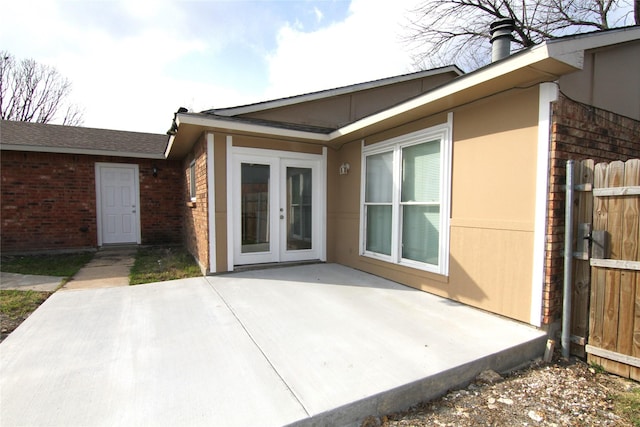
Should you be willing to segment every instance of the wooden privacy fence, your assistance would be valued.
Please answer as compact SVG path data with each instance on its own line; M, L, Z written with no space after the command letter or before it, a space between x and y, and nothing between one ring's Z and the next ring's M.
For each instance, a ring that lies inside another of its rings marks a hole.
M591 160L577 162L574 174L574 181L579 192L577 208L574 213L575 244L572 295L573 299L572 316L572 337L588 337L585 348L588 361L602 365L607 371L640 381L640 159L633 159L626 162L596 163ZM580 354L580 346L575 352ZM579 338L573 342L581 343Z

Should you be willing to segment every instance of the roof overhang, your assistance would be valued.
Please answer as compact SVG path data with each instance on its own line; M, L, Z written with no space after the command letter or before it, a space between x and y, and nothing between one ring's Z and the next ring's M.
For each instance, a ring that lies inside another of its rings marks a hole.
M640 39L640 27L631 27L624 29L573 37L569 40L552 40L523 51L471 73L459 77L441 86L398 105L346 125L329 133L324 134L286 129L265 125L250 124L201 114L177 114L178 131L170 140L165 155L173 157L185 156L203 131L208 131L252 135L333 146L337 146L438 113L450 110L507 90L530 87L545 82L557 81L561 76L583 69L584 51Z
M203 132L208 130L219 132L274 138L282 140L304 142L320 144L326 144L330 142L330 134L297 130L232 120L217 118L213 116L209 117L205 114L179 113L175 116L178 127L178 132L170 137L165 153L165 157L180 158L189 152L193 145Z

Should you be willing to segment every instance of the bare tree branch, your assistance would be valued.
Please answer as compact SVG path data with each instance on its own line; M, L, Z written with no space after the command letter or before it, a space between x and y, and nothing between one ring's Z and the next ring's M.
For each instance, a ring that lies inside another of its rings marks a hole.
M10 120L49 123L57 120L57 114L62 110L66 110L65 115L62 119L63 124L76 126L82 124L83 118L82 110L74 104L67 105L66 101L71 91L71 83L58 72L55 68L37 63L31 59L26 59L18 63L12 55L5 51L0 51L0 118Z
M515 22L514 45L523 48L529 47L551 38L582 32L607 29L616 26L628 25L632 23L631 10L635 4L635 13L638 14L638 0L423 0L408 14L406 44L415 51L414 60L416 66L431 67L449 64L453 61L461 66L475 68L486 64L490 58L489 25L496 20L508 18Z

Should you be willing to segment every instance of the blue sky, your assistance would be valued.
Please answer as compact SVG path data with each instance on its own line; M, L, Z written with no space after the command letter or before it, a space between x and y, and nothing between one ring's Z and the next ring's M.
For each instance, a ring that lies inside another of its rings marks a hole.
M73 83L72 100L84 108L84 126L145 132L164 133L169 127L173 113L180 105L196 111L216 107L225 107L283 97L412 72L410 53L400 40L408 10L415 4L415 0L188 0L23 0L4 3L0 28L0 49L8 51L18 59L32 58L40 63L52 65Z

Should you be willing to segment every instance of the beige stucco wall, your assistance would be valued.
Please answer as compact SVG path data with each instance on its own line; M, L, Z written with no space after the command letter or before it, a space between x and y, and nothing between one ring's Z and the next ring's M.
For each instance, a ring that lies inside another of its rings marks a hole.
M514 90L453 110L452 202L451 213L449 275L444 276L359 256L361 149L362 140L353 141L338 148L329 148L327 154L327 261L343 264L406 284L410 286L525 322L530 322L537 137L538 103L538 88ZM216 132L214 146L216 193L215 211L216 229L216 272L227 271L227 251L226 134ZM320 154L322 146L238 135L233 135L233 146L293 151ZM364 139L366 145L446 122L447 111ZM351 164L349 175L338 175L339 166L346 161Z
M226 159L226 137L224 134L214 133L214 169L215 191L215 223L216 255L216 265L214 271L219 272L223 272L227 270L227 230L226 226L227 218L227 200L226 177L227 170Z
M515 90L453 110L453 141L451 226L450 233L450 271L447 277L380 261L358 255L360 198L361 141L348 143L339 150L330 150L328 157L328 261L341 263L480 308L526 322L530 321L536 164L538 104L538 88ZM446 113L366 138L366 143L372 143L445 122ZM338 166L347 160L352 166L349 175L337 176Z

